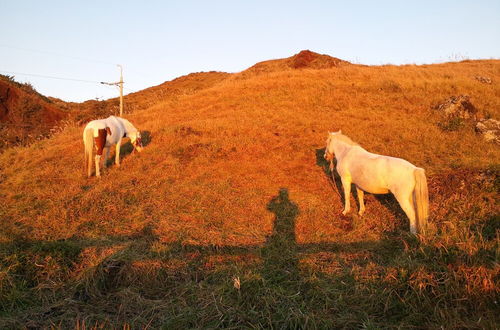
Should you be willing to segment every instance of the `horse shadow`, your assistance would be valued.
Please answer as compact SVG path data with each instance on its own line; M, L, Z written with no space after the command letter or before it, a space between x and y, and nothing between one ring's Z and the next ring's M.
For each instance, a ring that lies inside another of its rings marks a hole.
M330 164L324 157L324 155L326 148L322 148L320 149L316 149L316 165L322 168L324 174L329 182L334 186L331 187L336 189L339 194L341 199L341 203L344 204L345 200L345 197L343 193L340 193L343 191L341 179L339 175L337 174L335 170L331 171L330 168ZM333 164L334 169L336 165L336 161L334 158Z
M127 140L127 142L121 145L120 150L120 159L123 159L127 157L131 154L133 153L134 149L133 145L131 144L130 140ZM151 142L152 138L151 136L151 132L146 130L147 131L141 131L141 138L143 146L144 147L148 146ZM111 148L110 153L110 158L108 159L106 164L108 167L114 164L115 161L111 152L114 148Z
M393 214L398 223L396 224L396 228L403 229L409 231L409 220L399 204L395 197L391 192L387 194L373 194L374 198L385 208L392 214Z
M339 195L343 207L345 203L345 196L343 192L342 182L340 177L335 169L337 164L334 157L333 164L333 170L330 170L330 165L328 161L324 158L325 148L320 149L316 149L316 165L322 168L324 174L327 180L332 184L332 188L335 188ZM359 202L355 186L353 183L351 186L351 194L354 196L355 202L359 210Z

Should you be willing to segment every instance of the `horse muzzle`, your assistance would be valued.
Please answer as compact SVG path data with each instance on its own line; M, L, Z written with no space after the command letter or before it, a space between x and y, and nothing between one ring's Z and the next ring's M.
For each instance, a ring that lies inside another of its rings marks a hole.
M332 161L333 159L334 158L332 153L326 152L325 151L324 158L324 159L328 161Z

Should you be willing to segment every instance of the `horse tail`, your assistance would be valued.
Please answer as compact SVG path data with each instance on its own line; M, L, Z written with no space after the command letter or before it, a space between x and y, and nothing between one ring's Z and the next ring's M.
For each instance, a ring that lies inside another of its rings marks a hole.
M424 233L426 229L428 217L429 216L428 212L429 204L428 190L427 181L424 169L420 168L416 168L414 171L415 183L414 193L415 199L415 206L418 232Z
M87 167L87 174L90 178L91 175L92 167L92 152L94 143L93 134L93 129L91 128L86 128L84 131L83 139L84 145L84 168Z

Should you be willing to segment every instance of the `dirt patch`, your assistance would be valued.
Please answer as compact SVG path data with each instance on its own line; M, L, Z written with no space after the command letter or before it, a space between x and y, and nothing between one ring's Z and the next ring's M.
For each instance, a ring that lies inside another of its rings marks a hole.
M289 66L294 69L307 68L322 69L324 68L337 67L343 64L347 64L348 62L339 59L331 56L323 55L313 52L309 50L303 50L289 59Z
M185 165L191 162L201 153L206 153L207 151L211 146L211 144L201 143L195 143L197 144L193 144L186 147L181 147L177 149L172 153L175 158L179 159L180 163Z
M186 126L183 126L179 127L174 130L175 134L180 135L178 136L184 137L192 135L197 136L202 136L202 132L194 129L192 127Z
M14 81L11 77L0 75L0 130L2 137L0 144L0 149L15 145L26 144L43 137L49 136L60 123L64 119L69 115L53 104L49 99L35 91L30 84L22 84Z

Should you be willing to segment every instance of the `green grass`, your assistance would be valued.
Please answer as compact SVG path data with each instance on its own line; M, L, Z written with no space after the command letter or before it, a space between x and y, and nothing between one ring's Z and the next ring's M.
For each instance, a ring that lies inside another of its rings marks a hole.
M498 218L491 218L476 226L460 228L483 246L474 255L460 249L460 244L440 246L440 235L426 241L410 235L404 230L389 231L379 240L360 241L349 243L299 244L295 236L295 223L300 210L284 187L269 202L266 209L274 215L274 228L263 245L241 246L188 245L181 242L162 243L155 234L154 223L132 237L112 237L94 240L69 240L49 242L28 242L2 245L2 307L0 323L3 327L18 327L23 325L69 327L85 324L89 328L95 325L119 328L123 323L135 328L146 327L183 328L340 328L407 328L411 327L480 328L493 328L498 324L496 287L480 290L487 280L498 285L498 246L493 245L491 232L498 229ZM240 280L240 288L234 286L235 277Z

